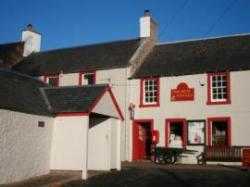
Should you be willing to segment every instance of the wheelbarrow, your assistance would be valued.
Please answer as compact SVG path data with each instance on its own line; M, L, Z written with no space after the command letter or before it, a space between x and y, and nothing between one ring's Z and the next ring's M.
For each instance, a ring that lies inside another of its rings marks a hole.
M193 154L198 151L188 150L187 150L183 148L179 148L169 147L170 148L162 147L155 147L154 152L154 162L158 164L173 164L177 161L181 154L185 152L186 153Z

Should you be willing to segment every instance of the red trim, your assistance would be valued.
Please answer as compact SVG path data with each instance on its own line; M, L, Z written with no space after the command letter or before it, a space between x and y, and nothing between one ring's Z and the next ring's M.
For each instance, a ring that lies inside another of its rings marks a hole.
M87 71L89 72L84 71L83 72L79 72L79 85L82 85L82 77L87 74L93 74L94 77L93 78L94 84L96 84L96 71Z
M153 135L154 125L154 120L152 119L139 119L137 120L133 120L133 130L132 128L133 132L133 150L132 159L134 160L138 160L138 156L139 152L138 147L138 141L136 141L137 139L138 134L137 125L139 123L144 123L149 122L151 127L151 131Z
M227 123L227 130L228 138L227 136L228 145L231 146L232 144L232 137L231 122L231 118L229 117L212 117L208 118L207 126L208 130L207 128L208 132L208 145L210 145L211 147L212 143L212 122L216 121L217 122L222 122L226 121Z
M224 72L214 73L208 73L207 76L207 105L227 104L231 104L231 85L230 80L231 80L230 76L230 72L228 71ZM211 98L212 97L211 94L211 77L214 75L226 75L227 77L227 100L225 101L212 101Z
M107 88L103 90L103 91L97 98L92 105L89 110L89 112L92 112L95 107L104 95L106 92L108 88L108 85Z
M50 74L44 75L44 82L48 84L48 78L52 77L56 77L57 80L56 85L58 87L59 87L60 77L60 73L56 73L58 74Z
M94 102L91 107L90 106L89 112L92 112L93 110L104 95L107 92L107 90L109 94L116 110L119 115L121 120L123 121L124 119L123 115L119 106L116 100L110 87L107 84L107 88L105 89L104 90L98 97Z
M140 103L139 107L159 107L160 105L160 78L158 77L154 77L156 78L141 78L140 81ZM156 104L145 104L144 101L144 84L142 83L147 80L156 80L157 82L157 91L158 89L157 96L157 100Z
M117 102L111 89L110 87L108 91L110 95L110 96L117 111L119 115L121 120L123 121L124 119L124 117Z
M87 116L90 114L87 112L79 112L71 113L63 112L59 112L61 113L57 113L56 115L61 117L65 117L80 116Z
M187 144L187 120L184 118L167 118L169 119L165 119L165 147L166 147L170 146L168 145L169 143L168 144L169 140L169 123L174 122L182 122L183 124L183 148L186 148Z

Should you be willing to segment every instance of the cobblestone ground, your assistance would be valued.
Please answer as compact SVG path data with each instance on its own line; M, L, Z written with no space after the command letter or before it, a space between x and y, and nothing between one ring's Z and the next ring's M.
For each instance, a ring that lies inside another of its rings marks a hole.
M250 171L246 169L242 169L239 167L210 166L184 166L186 165L163 166L144 164L144 166L136 165L137 164L124 167L123 166L123 170L119 172L118 171L114 171L104 175L94 177L86 181L77 180L64 185L66 187L152 187L218 187L231 187L229 186L238 187L250 187Z

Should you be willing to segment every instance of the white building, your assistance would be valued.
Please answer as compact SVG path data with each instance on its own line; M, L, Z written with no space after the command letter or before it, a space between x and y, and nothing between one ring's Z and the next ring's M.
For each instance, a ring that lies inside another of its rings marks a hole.
M55 87L43 84L39 92L49 112L49 118L51 129L48 133L51 140L51 146L48 150L50 162L44 170L39 170L39 174L50 169L67 170L82 170L84 179L88 169L108 170L113 168L120 169L120 161L125 160L131 161L149 159L152 155L152 135L155 130L159 130L159 142L156 146L176 147L197 150L197 154L203 150L204 145L250 145L249 130L248 122L250 117L250 102L248 98L250 87L245 83L250 77L250 35L243 35L161 44L157 44L157 25L149 15L149 11L145 11L144 15L140 20L140 38L92 45L38 52L41 37L36 36L35 47L29 46L30 51L34 52L23 59L11 70L37 78ZM196 163L195 155L181 159L182 163ZM97 161L98 150L102 151L104 158ZM29 106L36 109L31 100ZM19 180L24 177L16 177L11 180ZM4 105L0 103L0 108L7 109ZM17 112L23 112L21 105ZM0 180L2 183L10 180ZM30 28L28 32L34 34ZM33 110L27 112L33 114ZM44 115L38 113L39 117ZM26 32L25 37L29 38Z

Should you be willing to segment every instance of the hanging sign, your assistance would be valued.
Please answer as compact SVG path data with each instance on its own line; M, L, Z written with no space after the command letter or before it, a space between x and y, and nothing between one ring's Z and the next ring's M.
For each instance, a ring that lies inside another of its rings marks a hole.
M187 84L183 82L179 84L178 85L176 89L171 89L171 100L172 102L177 101L193 101L194 99L194 88L189 88Z

